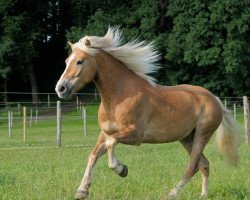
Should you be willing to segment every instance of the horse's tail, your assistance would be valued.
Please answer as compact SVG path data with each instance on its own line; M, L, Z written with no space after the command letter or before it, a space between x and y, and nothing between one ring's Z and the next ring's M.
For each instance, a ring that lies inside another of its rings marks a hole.
M233 165L237 165L237 164L239 160L239 153L238 149L239 145L239 129L237 121L235 120L230 111L223 106L222 102L218 99L223 111L223 118L221 123L217 130L216 139L217 144L220 151L225 157L228 162Z

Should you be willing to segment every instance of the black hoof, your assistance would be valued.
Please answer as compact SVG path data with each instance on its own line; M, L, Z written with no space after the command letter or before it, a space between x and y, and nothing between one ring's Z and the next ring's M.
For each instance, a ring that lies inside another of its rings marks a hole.
M126 165L123 165L123 167L122 172L118 175L121 176L123 178L125 178L128 174L128 169Z

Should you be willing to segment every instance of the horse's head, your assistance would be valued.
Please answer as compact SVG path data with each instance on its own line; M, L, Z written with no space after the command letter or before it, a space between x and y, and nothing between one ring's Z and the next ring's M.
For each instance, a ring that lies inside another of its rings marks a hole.
M80 49L76 45L69 43L72 49L72 52L66 60L66 68L64 72L61 76L59 81L58 81L55 89L57 93L60 98L69 98L88 83L92 81L95 77L97 64L93 56L91 56Z

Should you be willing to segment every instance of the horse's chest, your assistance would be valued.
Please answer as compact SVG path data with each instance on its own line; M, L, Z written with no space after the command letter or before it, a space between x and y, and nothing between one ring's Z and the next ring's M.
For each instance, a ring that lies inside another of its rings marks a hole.
M131 120L130 116L125 112L119 112L121 111L117 108L116 112L112 112L112 110L108 112L106 112L102 110L99 111L98 119L99 125L102 131L106 132L107 134L111 134L119 132L119 131L127 126Z
M104 131L104 132L109 134L110 133L114 133L119 131L119 127L118 123L114 121L111 121L107 120L109 121L104 121L99 123L99 125L102 131Z

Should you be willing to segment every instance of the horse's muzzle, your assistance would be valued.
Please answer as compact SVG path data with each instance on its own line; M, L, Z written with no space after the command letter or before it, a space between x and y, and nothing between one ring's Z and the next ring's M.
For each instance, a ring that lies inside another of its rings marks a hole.
M56 86L55 90L57 94L59 97L60 98L65 99L69 99L72 95L72 86L70 82L68 81L61 81L59 80Z

